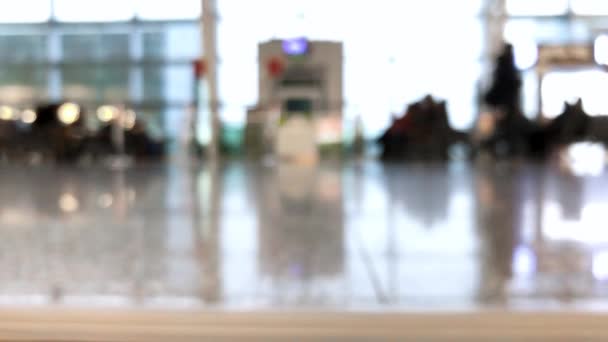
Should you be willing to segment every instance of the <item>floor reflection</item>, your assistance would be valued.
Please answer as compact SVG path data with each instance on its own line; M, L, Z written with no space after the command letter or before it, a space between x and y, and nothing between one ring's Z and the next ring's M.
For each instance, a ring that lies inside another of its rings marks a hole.
M258 231L259 240L258 251L259 272L273 303L279 304L290 303L327 303L327 287L331 287L336 277L341 275L343 270L343 236L342 185L339 171L331 168L285 164L280 164L273 168L268 168L253 180L257 199Z
M481 165L476 172L475 186L477 214L477 230L480 240L480 261L481 275L479 281L478 297L481 302L498 303L503 303L507 300L506 296L507 284L512 275L512 265L513 255L520 236L524 213L522 204L527 196L534 196L524 192L536 183L534 166L530 165L508 164Z
M608 208L608 173L582 174L559 163L537 164L527 162L426 164L382 164L374 162L329 162L318 165L268 164L235 161L218 164L181 163L144 165L122 171L51 166L28 169L6 168L0 170L0 305L40 305L199 308L443 309L481 307L522 307L558 308L565 305L604 305L603 298L608 292L608 238L602 215Z

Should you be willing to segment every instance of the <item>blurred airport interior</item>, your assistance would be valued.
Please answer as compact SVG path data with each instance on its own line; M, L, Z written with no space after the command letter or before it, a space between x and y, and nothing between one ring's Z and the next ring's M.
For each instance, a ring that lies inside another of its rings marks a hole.
M603 220L608 207L608 1L602 0L68 0L19 0L0 3L0 341L181 341L295 338L440 341L456 337L469 341L559 338L546 324L561 325L565 340L607 340L608 329L601 327L608 309L608 234Z

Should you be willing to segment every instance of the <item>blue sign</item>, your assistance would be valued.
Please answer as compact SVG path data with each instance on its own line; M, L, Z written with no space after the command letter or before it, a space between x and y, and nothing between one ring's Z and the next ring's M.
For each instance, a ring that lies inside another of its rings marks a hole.
M309 44L307 38L296 38L284 40L282 44L283 50L286 55L293 56L299 56L307 54L309 50Z

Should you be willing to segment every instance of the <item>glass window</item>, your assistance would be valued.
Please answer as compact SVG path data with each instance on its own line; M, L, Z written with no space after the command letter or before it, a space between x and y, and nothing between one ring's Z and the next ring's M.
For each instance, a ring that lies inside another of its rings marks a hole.
M149 103L164 103L164 97L163 82L164 78L161 65L146 65L143 69L143 98L144 102Z
M71 22L93 22L116 21L124 21L132 19L134 15L134 7L133 0L112 0L94 1L72 0L54 0L54 16L58 21ZM157 1L147 1L154 4Z
M142 37L143 43L143 58L147 60L161 60L165 58L166 54L166 35L161 31L156 32L145 32Z
M173 59L179 59L183 58L192 59L196 58L200 56L201 39L200 38L200 27L197 25L171 25L166 28L165 32L166 38L166 53L168 58Z
M566 14L568 10L568 0L506 0L506 10L509 15L518 16L549 16Z
M83 34L81 35L67 35L63 36L63 58L67 61L88 61L111 60L129 60L129 38L127 34Z
M0 2L0 23L30 23L47 21L50 17L51 13L51 4L50 0L20 0L16 1L4 1Z
M5 103L17 105L29 105L47 97L47 84L48 72L46 68L42 67L15 66L5 67L0 68L0 103Z
M163 134L168 137L173 138L183 137L185 132L187 134L190 130L188 112L186 107L181 108L171 107L164 110Z
M34 35L30 36L24 35L20 35L16 36L0 36L0 63L14 63L33 62L35 61L42 62L47 59L47 50L46 37L42 35Z
M195 19L200 17L202 12L202 0L157 0L153 1L147 0L137 0L137 17L143 20L172 20Z
M145 102L176 103L186 105L193 99L194 91L194 75L190 64L184 65L148 65L143 68L143 94Z
M172 102L181 102L187 104L192 100L194 93L194 77L191 64L185 65L174 65L165 67L165 95L168 100Z
M152 118L149 122L157 135L161 133L179 134L183 131L178 127L194 97L194 77L191 62L201 55L200 18L202 0L96 0L92 1L74 0L19 0L2 5L5 1L0 1L0 23L20 23L49 21L53 17L59 21L81 23L77 25L63 23L52 30L59 30L58 40L48 32L48 28L36 25L18 26L8 26L0 37L0 102L20 106L29 106L42 101L59 98L74 99L91 111L101 104L108 103L132 105ZM170 20L162 23L120 22L132 20L137 15L142 20ZM49 65L49 61L58 61L57 65ZM164 130L166 122L171 126ZM132 38L138 38L141 31L142 40Z
M127 66L99 65L91 65L89 66L72 66L63 68L63 96L68 99L75 100L81 100L86 102L103 103L122 103L128 101L128 79L129 71Z
M166 136L166 132L164 130L164 117L163 112L159 109L144 109L146 108L137 111L138 116L144 120L148 132L153 138L158 138Z
M166 26L161 30L153 32L145 32L143 35L143 55L145 59L157 60L176 59L182 59L193 60L199 57L201 49L200 30L199 25L170 24Z
M608 1L604 0L571 0L571 9L575 14L582 15L608 15Z
M556 43L583 40L587 40L588 36L588 32L582 23L574 22L565 26L563 19L557 18L547 18L541 21L530 18L513 18L506 21L504 32L504 36L506 40L515 43L521 43L529 45L530 41L541 42L549 42Z

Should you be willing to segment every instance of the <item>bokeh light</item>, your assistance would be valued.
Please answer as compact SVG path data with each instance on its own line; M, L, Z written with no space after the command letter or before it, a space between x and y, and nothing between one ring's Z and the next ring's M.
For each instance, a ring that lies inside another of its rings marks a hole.
M123 119L122 121L122 125L124 129L129 130L133 129L135 126L137 117L136 113L132 110L126 110L124 113Z
M71 193L67 192L61 195L58 202L59 207L63 212L67 213L71 213L76 212L79 208L79 202L75 195Z
M115 106L105 105L98 108L96 114L97 114L97 118L102 122L108 122L116 118L118 114L118 110Z
M59 119L62 123L66 125L70 125L76 122L80 117L80 107L74 103L68 102L60 106L57 113Z
M8 106L0 106L0 119L3 120L7 121L9 120L13 120L15 115L15 110L12 108Z
M21 114L21 121L24 123L29 124L33 124L37 119L37 114L34 110L30 109L25 109Z

